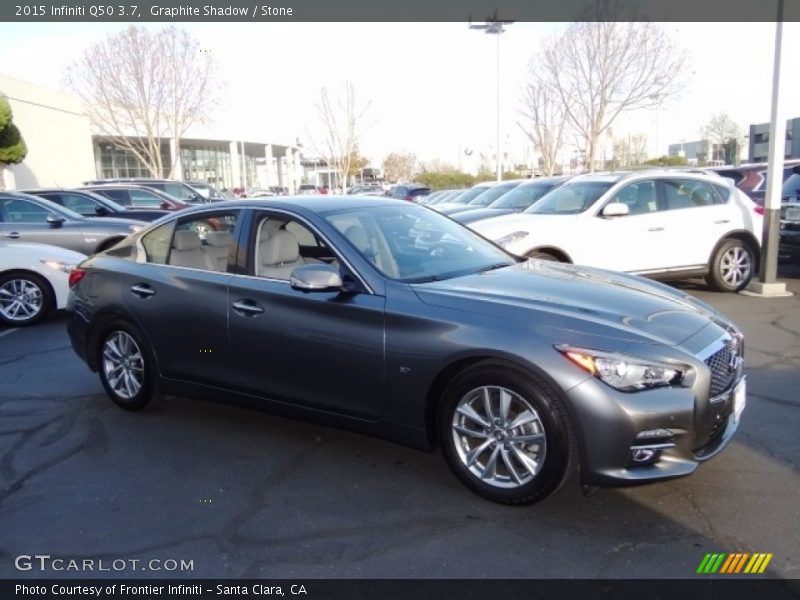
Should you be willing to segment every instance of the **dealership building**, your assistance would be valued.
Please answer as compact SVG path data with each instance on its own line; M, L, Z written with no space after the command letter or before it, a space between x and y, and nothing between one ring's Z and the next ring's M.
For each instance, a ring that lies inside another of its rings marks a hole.
M151 173L117 138L95 134L78 97L0 75L0 94L7 98L12 108L14 122L20 130L28 148L28 155L21 164L8 166L5 171L5 181L7 189L58 186L70 187L95 178L149 177ZM279 186L295 192L303 177L300 148L297 144L258 140L245 135L214 131L210 128L194 127L189 130L176 149L169 138L160 139L164 177L207 182L219 188L253 187L260 188Z

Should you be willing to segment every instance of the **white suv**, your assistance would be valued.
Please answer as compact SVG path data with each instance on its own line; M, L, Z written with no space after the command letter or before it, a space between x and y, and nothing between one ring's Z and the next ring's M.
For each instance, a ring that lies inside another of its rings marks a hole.
M738 291L749 283L757 263L762 229L762 217L756 204L734 186L732 181L715 175L673 171L648 171L637 173L598 174L579 176L547 194L524 212L476 222L471 227L516 255L587 265L659 278L678 278L704 275L709 286L721 291Z

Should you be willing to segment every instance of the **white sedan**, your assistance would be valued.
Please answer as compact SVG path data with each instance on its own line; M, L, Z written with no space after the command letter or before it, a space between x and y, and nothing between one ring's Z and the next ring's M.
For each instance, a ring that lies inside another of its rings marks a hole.
M69 274L75 266L87 257L83 254L56 246L34 243L0 241L0 322L15 327L34 324L47 316L52 310L65 308L69 289L68 283Z

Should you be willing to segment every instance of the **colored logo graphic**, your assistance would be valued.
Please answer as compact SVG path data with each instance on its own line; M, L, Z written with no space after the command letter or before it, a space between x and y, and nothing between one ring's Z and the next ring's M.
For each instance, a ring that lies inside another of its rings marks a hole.
M760 574L764 573L766 568L773 557L773 553L707 553L697 569L696 573L701 574Z

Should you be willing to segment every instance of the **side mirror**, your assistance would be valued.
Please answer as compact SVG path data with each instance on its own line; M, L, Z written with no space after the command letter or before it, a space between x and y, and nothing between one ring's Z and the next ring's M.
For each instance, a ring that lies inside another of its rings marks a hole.
M625 216L629 214L629 209L628 205L620 202L613 202L606 205L603 210L601 214L605 217L618 217Z
M96 215L101 216L106 216L110 214L110 213L109 209L104 206L97 206L96 205L95 210Z
M49 224L51 228L58 228L62 226L65 221L63 217L53 214L49 214L46 219L47 223Z
M170 210L170 208L171 208L169 203L165 201L162 201L160 204L160 208L164 210Z
M293 289L305 292L318 292L341 291L344 286L342 279L337 269L327 264L309 264L294 269L290 275L290 285Z

